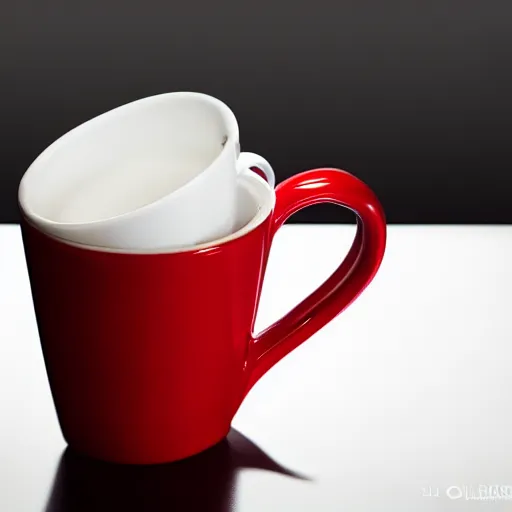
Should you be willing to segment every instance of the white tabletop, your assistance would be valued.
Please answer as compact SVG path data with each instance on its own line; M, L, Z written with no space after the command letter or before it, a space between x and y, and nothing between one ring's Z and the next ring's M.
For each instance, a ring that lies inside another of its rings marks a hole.
M233 482L227 506L209 497L210 510L302 512L423 511L511 510L512 504L512 268L512 227L424 227L390 226L385 260L375 280L349 309L273 368L253 389L234 420L233 427L278 464L306 478L260 469L239 470ZM65 446L57 424L38 339L19 227L0 225L0 511L54 512L67 510L59 501L66 486L55 475ZM291 226L285 226L274 241L258 321L260 328L279 317L329 275L350 245L355 226ZM496 493L493 486L508 486L493 503L466 497Z

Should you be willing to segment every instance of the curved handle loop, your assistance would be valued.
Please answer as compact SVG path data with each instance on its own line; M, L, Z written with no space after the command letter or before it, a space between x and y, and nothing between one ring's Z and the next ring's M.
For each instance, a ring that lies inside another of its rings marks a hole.
M334 169L317 169L298 174L281 183L276 189L276 205L273 216L270 237L270 243L276 232L290 216L305 207L316 204L329 202L351 209L357 216L357 232L350 250L341 264L323 284L282 318L254 337L250 343L248 365L250 374L246 393L276 363L333 319L351 304L373 279L379 268L384 255L386 240L386 225L385 214L379 201L371 189L356 177L345 171Z
M237 169L239 173L255 168L260 171L258 174L265 179L271 188L275 188L275 174L271 165L265 158L257 154L249 152L241 152L238 157L237 164Z

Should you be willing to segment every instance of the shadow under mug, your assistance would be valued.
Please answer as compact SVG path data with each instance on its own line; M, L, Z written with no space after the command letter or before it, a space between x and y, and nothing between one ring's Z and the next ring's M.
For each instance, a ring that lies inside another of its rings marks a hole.
M191 512L233 512L236 508L237 479L240 473L245 469L264 471L300 481L311 482L310 478L286 468L273 459L263 450L235 429L231 429L227 437L214 446L195 456L171 464L147 465L125 465L111 464L81 456L68 447L63 453L60 460L45 512L139 512L143 511L160 512L184 511Z
M227 436L232 420L242 401L252 387L273 365L330 321L355 300L375 276L384 255L386 240L385 214L377 198L370 188L351 174L337 169L316 169L293 176L275 188L275 205L253 225L224 242L180 252L144 254L98 250L69 244L46 235L22 218L22 232L41 344L56 410L65 440L77 452L110 462L137 464L172 462L202 452ZM260 333L253 332L256 315L271 243L279 227L294 213L307 206L326 202L334 203L351 209L357 214L357 232L351 248L342 263L323 284L282 318ZM269 196L274 193L266 184Z

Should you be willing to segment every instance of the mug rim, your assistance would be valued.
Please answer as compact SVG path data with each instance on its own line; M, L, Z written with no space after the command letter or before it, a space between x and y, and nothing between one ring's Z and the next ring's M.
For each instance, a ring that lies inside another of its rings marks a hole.
M211 241L189 246L167 248L163 247L143 249L130 249L114 248L84 244L62 238L44 231L27 216L23 215L25 222L42 235L53 241L76 249L121 256L158 256L184 254L195 254L208 252L216 250L249 234L254 231L266 221L273 212L276 202L276 194L274 189L261 177L250 169L239 175L238 184L245 187L254 199L257 206L254 214L249 221L237 230L230 234Z
M36 157L23 174L18 189L18 203L24 215L37 225L52 227L64 227L72 229L79 229L100 226L106 226L135 217L146 211L157 207L170 198L184 193L216 164L230 148L230 144L235 143L235 149L237 156L240 152L238 124L234 113L228 105L218 98L204 93L192 91L175 91L143 97L115 107L89 119L69 130L55 140ZM50 219L37 213L27 204L27 182L42 165L47 164L56 151L65 146L72 137L80 137L85 131L90 130L116 116L121 112L132 111L144 105L179 97L199 100L214 106L223 116L228 134L228 139L219 153L204 170L180 187L168 194L156 200L130 211L96 220L80 222L63 222Z

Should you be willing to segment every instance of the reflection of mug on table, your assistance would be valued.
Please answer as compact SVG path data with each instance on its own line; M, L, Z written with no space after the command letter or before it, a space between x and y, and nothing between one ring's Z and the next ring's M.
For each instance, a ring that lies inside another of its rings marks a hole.
M237 488L238 473L244 469L255 469L268 471L298 479L306 478L279 465L264 452L233 428L225 439L210 449L196 456L176 463L147 466L131 466L110 464L80 456L67 448L61 458L48 503L45 512L71 512L82 511L107 512L120 511L125 512L158 511L228 512L235 509L234 504Z

